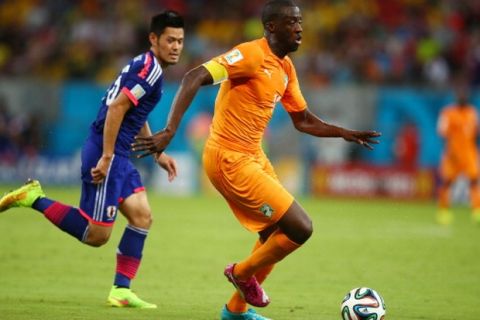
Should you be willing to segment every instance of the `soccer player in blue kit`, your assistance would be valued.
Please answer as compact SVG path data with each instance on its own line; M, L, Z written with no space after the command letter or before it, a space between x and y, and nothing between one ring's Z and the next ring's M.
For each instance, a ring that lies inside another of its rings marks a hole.
M156 305L142 300L130 290L130 281L135 277L141 261L145 240L152 222L152 216L146 193L139 173L130 160L131 146L136 136L150 136L151 132L146 118L162 97L163 69L178 62L183 47L184 35L184 22L182 17L174 11L166 11L153 17L150 26L149 40L151 46L149 51L134 58L126 65L104 96L96 119L91 126L89 135L82 149L82 164L81 171L82 187L80 203L78 208L47 198L37 180L30 180L23 186L4 195L0 200L0 212L13 207L30 207L43 213L45 217L59 228L87 245L97 247L106 243L111 234L118 210L125 216L128 222L117 249L116 273L113 286L108 297L108 303L115 307L156 308ZM177 167L174 159L164 153L154 154L155 161L168 172L168 178L171 182L177 176Z

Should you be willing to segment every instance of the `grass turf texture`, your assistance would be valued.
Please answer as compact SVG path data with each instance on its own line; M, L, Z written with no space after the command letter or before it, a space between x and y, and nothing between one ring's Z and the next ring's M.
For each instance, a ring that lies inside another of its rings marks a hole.
M0 318L8 320L23 319L169 319L219 319L220 310L234 289L223 276L224 265L246 257L256 237L241 228L220 197L168 198L149 193L155 220L144 253L143 263L132 287L141 297L160 306L155 310L127 310L108 307L105 302L113 277L116 248L126 220L120 216L109 244L100 248L87 247L58 230L39 214L29 209L13 209L0 215ZM271 305L259 312L276 320L309 319L340 319L339 308L343 296L353 287L366 286L376 289L385 299L387 306L387 319L475 320L479 318L480 272L480 228L471 223L468 208L455 208L455 222L447 228L434 224L435 205L431 203L407 203L379 200L299 199L314 221L315 232L307 244L278 265L264 286L272 299ZM79 189L54 188L46 186L45 190L48 196L74 204L78 203ZM9 188L0 186L1 194Z

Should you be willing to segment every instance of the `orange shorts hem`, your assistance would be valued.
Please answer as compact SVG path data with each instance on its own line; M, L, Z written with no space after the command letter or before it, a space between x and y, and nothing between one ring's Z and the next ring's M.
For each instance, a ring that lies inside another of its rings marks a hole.
M203 164L208 177L217 190L223 195L236 217L244 227L253 232L259 232L276 223L285 213L294 201L294 197L282 186L275 173L273 167L261 149L256 154L238 152L207 143L204 150L203 159Z

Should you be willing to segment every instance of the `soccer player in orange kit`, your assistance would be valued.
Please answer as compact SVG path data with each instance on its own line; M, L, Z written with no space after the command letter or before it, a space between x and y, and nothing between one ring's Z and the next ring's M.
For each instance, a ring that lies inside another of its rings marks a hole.
M480 170L478 160L478 149L476 143L479 129L478 120L478 114L474 106L468 104L468 95L466 89L460 89L457 93L457 103L446 107L441 112L438 121L438 133L445 141L445 145L443 154L440 165L440 169L441 185L439 191L439 209L437 213L437 222L446 225L451 223L453 216L450 210L450 191L452 183L462 174L469 180L470 201L472 208L472 216L474 221L480 224L480 191L478 183Z
M274 0L267 2L262 11L262 20L265 37L238 45L226 53L218 56L186 73L174 100L166 128L150 137L138 137L132 147L134 151L144 152L139 157L164 150L172 139L185 112L201 86L221 83L216 102L212 126L203 154L203 165L212 183L223 196L240 223L250 231L259 233L259 240L255 243L252 254L244 260L226 267L224 274L237 290L221 312L221 320L246 319L261 320L266 318L248 308L247 304L259 307L265 307L270 300L260 285L270 272L275 264L304 244L313 232L311 219L290 193L280 183L270 162L261 148L261 141L276 104L279 100L289 114L296 129L314 136L323 137L340 137L371 149L371 145L380 134L374 131L354 131L328 124L310 112L300 90L294 66L287 54L296 51L302 40L302 17L299 7L291 0Z

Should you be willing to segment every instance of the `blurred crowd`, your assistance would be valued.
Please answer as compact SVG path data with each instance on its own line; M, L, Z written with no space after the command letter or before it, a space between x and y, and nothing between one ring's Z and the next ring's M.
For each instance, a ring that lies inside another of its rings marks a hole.
M0 74L5 75L39 77L52 80L87 79L105 83L110 81L121 66L131 57L148 48L147 34L150 16L166 8L176 9L186 17L186 47L179 66L171 69L169 76L176 81L186 70L228 49L240 41L252 39L263 35L260 14L264 1L212 0L70 0L2 0L0 4ZM312 84L326 86L346 83L405 84L443 86L458 78L469 81L474 85L480 84L480 1L474 0L297 0L303 12L304 39L300 50L293 55L300 77Z
M34 158L38 153L42 143L41 116L29 113L23 113L14 115L10 112L5 99L0 96L0 165L13 165L20 157Z

